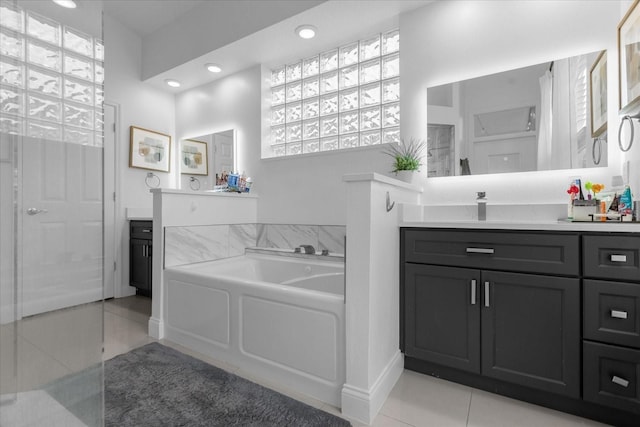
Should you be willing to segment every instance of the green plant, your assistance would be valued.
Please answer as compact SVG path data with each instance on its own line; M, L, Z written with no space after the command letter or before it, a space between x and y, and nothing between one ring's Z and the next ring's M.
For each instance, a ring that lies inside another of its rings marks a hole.
M405 171L418 171L422 164L421 161L423 157L422 153L426 145L425 141L414 139L416 138L411 138L407 144L403 138L398 145L390 145L389 147L384 153L390 156L394 159L393 170L392 172Z

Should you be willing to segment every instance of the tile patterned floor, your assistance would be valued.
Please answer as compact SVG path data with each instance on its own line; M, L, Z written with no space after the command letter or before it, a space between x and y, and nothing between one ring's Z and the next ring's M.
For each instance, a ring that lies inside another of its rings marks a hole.
M391 393L372 425L378 427L447 427L552 426L557 427L604 426L593 421L511 399L410 371L405 371ZM51 380L91 365L98 356L95 352L96 345L86 346L101 337L98 311L102 308L101 304L88 304L82 306L25 319L18 329L18 345L24 346L20 353L29 356L20 362L23 366L30 365L29 369L24 369L20 385L23 390L33 390ZM147 334L147 323L151 308L151 299L135 296L104 302L104 356L106 360L153 341ZM166 345L273 389L333 414L341 416L339 409L256 377L233 366L217 361L173 343L160 340ZM54 332L60 330L68 331L61 338ZM354 427L359 427L363 425L352 421ZM92 348L88 352L82 348Z

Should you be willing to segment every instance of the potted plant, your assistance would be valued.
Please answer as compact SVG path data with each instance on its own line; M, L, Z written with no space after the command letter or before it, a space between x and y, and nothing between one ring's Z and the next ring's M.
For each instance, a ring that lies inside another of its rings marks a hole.
M391 144L385 153L394 159L392 172L396 175L397 178L405 182L412 183L418 177L417 173L422 165L423 151L426 145L425 141L415 139L411 138L408 143L403 138L398 145Z

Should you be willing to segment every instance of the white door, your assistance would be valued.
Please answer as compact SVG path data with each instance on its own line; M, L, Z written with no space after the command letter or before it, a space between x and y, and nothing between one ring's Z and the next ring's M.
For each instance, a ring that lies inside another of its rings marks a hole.
M239 172L235 170L234 155L234 130L213 134L214 169L213 176L217 173L219 174L223 171L230 172Z
M22 218L22 292L21 317L102 299L103 293L103 222L102 218L103 180L102 174L103 156L102 147L87 146L59 141L44 140L25 137L21 161L23 192L20 214Z

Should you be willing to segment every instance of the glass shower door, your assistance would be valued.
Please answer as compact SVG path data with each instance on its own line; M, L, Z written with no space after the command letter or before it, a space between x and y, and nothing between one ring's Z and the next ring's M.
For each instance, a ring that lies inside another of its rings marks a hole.
M102 107L103 58L101 2L91 2L89 7L62 14L52 2L0 1L0 293L0 426L46 425L51 426L101 426L103 418L103 247L104 232Z

